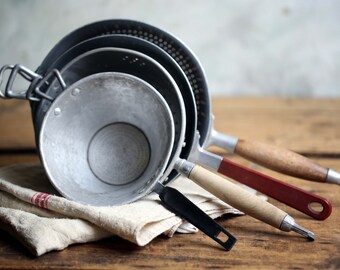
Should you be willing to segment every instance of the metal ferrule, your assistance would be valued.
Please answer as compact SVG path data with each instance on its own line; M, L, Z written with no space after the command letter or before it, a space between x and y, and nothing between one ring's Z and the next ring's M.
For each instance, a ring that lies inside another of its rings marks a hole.
M286 232L293 231L305 237L309 240L313 241L316 237L314 233L306 229L295 223L295 221L291 216L287 215L286 215L281 224L280 227L281 230Z
M295 223L295 221L291 216L287 215L286 215L282 222L280 226L280 230L288 232L292 230L292 228Z
M332 183L340 185L340 173L335 171L332 169L328 169L327 177L326 178L326 182L328 183Z
M195 165L194 163L187 161L183 159L178 159L175 164L174 167L177 171L186 176L189 177L190 174Z

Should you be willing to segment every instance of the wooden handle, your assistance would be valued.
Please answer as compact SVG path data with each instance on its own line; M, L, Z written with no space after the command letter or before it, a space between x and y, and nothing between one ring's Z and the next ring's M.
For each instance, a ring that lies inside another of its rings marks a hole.
M289 150L283 149L265 144L257 142L253 142L244 140L239 140L236 146L235 152L239 155L253 162L278 172L295 177L302 178L302 179L320 182L324 182L326 181L328 169L325 168L313 162L309 159Z
M197 165L192 170L188 177L193 181L223 201L241 211L276 228L280 228L281 224L287 213L274 206L267 202L260 199L255 195L225 179Z

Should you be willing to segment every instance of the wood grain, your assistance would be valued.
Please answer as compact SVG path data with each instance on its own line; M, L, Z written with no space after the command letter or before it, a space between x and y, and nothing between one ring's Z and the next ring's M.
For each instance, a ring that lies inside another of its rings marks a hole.
M113 237L96 242L72 246L62 251L51 252L38 258L33 257L12 237L0 231L0 269L7 269L319 269L340 269L340 229L338 225L340 221L339 211L340 207L340 189L334 185L303 181L296 179L281 176L274 173L273 176L278 177L292 184L299 185L305 189L327 197L332 201L334 209L332 215L325 221L316 221L280 203L270 200L273 203L295 217L298 223L316 233L317 238L314 242L310 242L294 233L285 233L259 222L248 216L232 218L225 217L218 219L218 222L237 237L238 241L233 249L229 252L224 251L208 237L200 232L192 235L175 234L173 238L162 236L158 237L145 247L139 247L117 237ZM332 167L340 166L340 161L331 159L323 159L318 161ZM247 161L243 161L236 158L232 160L249 165ZM268 170L259 169L264 173Z
M286 99L274 98L214 97L212 100L212 109L215 116L215 128L219 131L245 139L258 141L275 145L302 153L313 154L340 154L340 129L335 126L340 126L340 99ZM34 136L29 105L27 101L11 100L0 100L0 123L1 133L7 136L0 136L0 149L31 149L35 148Z
M1 131L0 142L0 149L31 149L35 148L34 135L30 109L29 103L27 101L11 99L11 100L0 100L0 127Z
M329 199L333 206L333 212L329 218L323 221L314 220L299 212L283 204L271 199L269 201L295 218L298 224L314 232L318 236L314 242L309 242L295 233L285 233L247 216L231 218L223 217L217 221L239 239L231 252L225 252L208 237L201 233L189 235L177 234L171 239L164 236L158 237L145 247L139 247L117 237L112 237L101 241L72 246L62 251L49 253L38 258L34 258L11 236L0 230L0 269L203 269L340 269L340 187L335 185L306 181L282 175L261 167L239 157L228 155L229 159ZM271 143L311 155L316 161L324 166L340 170L340 113L340 100L296 100L272 98L263 99L243 98L215 98L213 102L213 109L216 117L215 126L218 130L244 138ZM0 148L5 149L0 156L0 166L39 159L33 152L19 149L34 149L33 136L28 107L19 101L21 119L11 111L0 115L1 130L2 134ZM12 119L14 127L17 123L27 123L26 129L20 125L16 126L22 128L21 135L11 134L12 138L5 143L4 135L8 136L8 132L13 132L13 127L8 129L6 119ZM1 113L6 101L0 100ZM30 140L20 141L24 134L26 139L31 136ZM219 153L225 153L219 149L214 149ZM10 149L17 149L13 153Z
M39 158L36 152L37 151L9 151L5 150L7 151L0 152L0 167L6 166L19 163L28 163L39 162Z
M238 185L232 183L214 173L209 171L198 165L196 165L192 170L189 176L191 180L223 201L245 213L274 227L279 229L283 220L287 214L280 209L262 200L253 194L244 189Z
M325 182L327 178L327 174L328 172L327 168L323 167L319 165L307 158L289 150L271 145L261 143L253 141L249 141L240 139L236 146L235 153L255 163L271 169L282 173L288 175L305 179L320 182Z
M340 99L291 99L269 98L219 98L217 97L213 99L212 109L215 116L215 128L219 131L244 139L262 142L275 145L304 154L327 154L334 155L340 153L340 130L338 127L340 124Z

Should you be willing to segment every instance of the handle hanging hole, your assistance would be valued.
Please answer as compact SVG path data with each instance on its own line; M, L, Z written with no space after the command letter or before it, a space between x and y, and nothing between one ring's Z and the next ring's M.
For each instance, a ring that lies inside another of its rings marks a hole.
M316 214L319 214L323 212L324 211L324 207L321 203L317 202L312 202L308 204L308 206L309 210Z
M220 241L222 241L224 243L228 241L229 240L229 236L222 231L216 236Z

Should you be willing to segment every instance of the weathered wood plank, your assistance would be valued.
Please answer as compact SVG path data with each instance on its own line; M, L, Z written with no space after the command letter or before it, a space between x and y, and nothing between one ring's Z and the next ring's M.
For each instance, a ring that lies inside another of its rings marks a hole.
M62 269L210 269L340 269L340 229L338 225L340 221L339 211L340 207L340 189L336 186L299 180L274 173L270 173L273 176L278 177L292 184L298 185L307 190L329 198L333 204L333 213L326 221L316 221L280 203L270 200L273 203L295 217L298 223L316 233L317 239L311 243L294 233L283 233L248 216L233 218L221 218L217 221L237 237L238 241L232 251L226 253L206 236L200 232L196 234L186 235L177 234L171 239L161 235L145 247L139 247L117 237L113 237L97 242L72 246L60 252L52 252L41 257L33 259L23 247L3 232L0 235L0 269L28 269L37 268ZM340 159L322 159L318 161L332 167L340 167ZM233 160L247 165L252 165L245 161L233 157ZM263 173L269 171L259 167Z
M326 221L316 221L299 212L271 199L270 201L295 217L298 223L316 233L317 241L309 242L293 233L284 233L255 220L248 216L233 218L222 218L217 220L237 237L238 241L231 253L222 250L203 234L185 235L177 234L171 239L161 236L145 247L138 247L117 237L111 238L93 243L72 246L60 252L53 252L38 258L33 259L23 247L10 236L0 230L0 269L27 269L38 268L61 269L134 269L138 268L173 269L229 269L340 269L340 191L339 186L305 181L285 176L257 166L248 161L232 155L228 155L232 160L251 167L304 189L318 194L329 199L333 206L333 214ZM340 118L340 100L308 100L268 98L213 98L213 110L216 116L216 129L240 137L271 143L304 153L312 154L315 160L325 166L340 170L340 127L338 123ZM11 152L10 148L23 149L35 148L29 109L27 102L0 100L0 125L1 131L0 148L8 148L0 154L0 166L17 163L37 161L38 156L28 151ZM316 158L329 155L334 158ZM15 105L3 105L12 101ZM221 150L213 148L220 153L225 153ZM14 126L9 127L9 119ZM19 112L13 115L13 110ZM19 119L26 119L21 123Z
M268 98L246 98L224 97L216 97L212 99L212 108L215 115L215 128L220 131L236 136L260 141L284 147L298 152L316 154L320 153L327 154L338 153L340 150L340 131L337 127L340 123L340 99L290 99ZM0 149L31 149L35 148L34 137L29 105L27 101L9 100L0 100L0 126L2 135L0 138Z
M320 153L327 154L340 152L340 129L338 128L340 124L340 100L314 99L290 99L268 98L213 98L213 111L215 115L215 128L220 131L242 138L256 140L275 145L299 152L304 153L316 154Z
M13 100L0 100L0 128L1 132L0 141L0 149L30 149L35 147L34 136L29 103L27 101Z
M11 165L13 164L24 163L39 162L39 158L38 155L33 152L29 151L30 152L3 152L1 153L0 151L0 167Z

